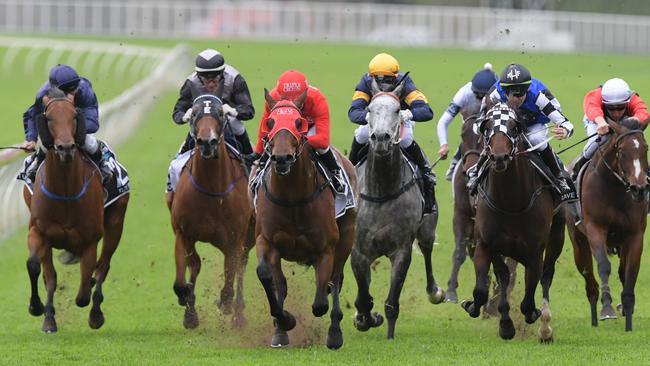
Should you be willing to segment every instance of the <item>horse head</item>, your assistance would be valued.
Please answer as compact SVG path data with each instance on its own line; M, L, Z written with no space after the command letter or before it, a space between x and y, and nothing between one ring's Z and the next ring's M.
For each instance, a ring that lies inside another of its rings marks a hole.
M287 99L275 100L265 88L265 98L270 110L269 117L264 122L269 132L265 144L265 149L269 155L277 174L284 175L289 173L291 168L300 155L307 141L306 135L308 130L308 122L302 115L302 107L306 98L307 89L294 101Z
M609 125L614 132L612 140L610 143L615 153L615 161L614 166L607 166L621 182L632 196L635 201L640 202L645 198L646 194L650 189L647 176L648 164L647 156L648 150L648 145L637 121L633 120L625 119L621 121L615 122L609 119Z
M488 153L489 158L494 164L494 170L497 172L503 172L508 168L508 164L514 159L521 130L514 111L506 103L496 103L487 113L485 119L479 122L479 130L484 138L484 146Z
M44 114L37 119L37 125L38 133L44 146L48 148L54 148L56 154L62 163L69 163L73 160L77 145L83 145L85 138L85 121L80 110L76 109L74 103L74 94L66 94L58 88L54 87L47 92L43 99Z
M190 132L203 159L218 158L218 148L223 139L226 123L222 108L223 103L219 98L211 94L204 94L196 98L193 102L192 111L193 109L192 118L190 124Z
M373 150L379 155L385 155L389 153L391 144L395 145L400 143L401 138L401 121L399 113L401 109L401 104L399 96L403 88L403 84L398 85L392 92L381 92L376 82L373 78L372 85L372 98L368 107L368 120L370 143Z

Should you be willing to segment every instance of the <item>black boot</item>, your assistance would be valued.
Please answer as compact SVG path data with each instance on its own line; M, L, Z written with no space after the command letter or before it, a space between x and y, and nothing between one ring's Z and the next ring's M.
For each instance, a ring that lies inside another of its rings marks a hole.
M461 157L460 149L460 145L456 151L451 161L448 169L446 172L446 180L448 181L452 181L453 176L455 168L459 161Z
M356 166L362 159L364 155L362 152L367 145L368 144L362 144L358 142L357 142L356 138L353 138L353 142L351 146L351 149L349 154L349 158L351 163ZM367 148L366 151L367 153Z
M102 148L101 149L101 142L98 147L96 153L88 154L91 159L97 166L100 170L101 175L102 179L102 184L105 185L111 178L113 174L111 168L108 163L103 157Z
M580 155L579 159L574 164L571 177L574 182L576 181L581 168L583 167L585 163L589 161L589 159L585 158L584 155Z
M42 163L45 159L46 153L43 149L39 147L34 154L34 155L30 164L26 169L26 173L27 177L32 181L30 182L35 182L36 175L38 168Z
M241 135L235 136L236 139L240 146L240 152L245 155L253 154L253 150L250 141L249 137L246 131Z
M468 169L467 174L468 181L466 186L470 195L474 195L477 193L477 189L479 181L479 174L481 170L483 165L487 162L488 158L488 154L481 154L476 164Z
M424 214L429 214L433 212L434 207L436 207L435 196L435 190L434 192L436 181L435 174L432 172L425 154L416 142L415 141L408 147L404 149L413 162L415 163L422 172L423 184L423 195L425 202Z
M182 155L184 153L194 148L195 143L194 140L189 133L188 134L184 142L178 152L176 156Z
M318 155L320 160L331 173L332 184L337 193L345 194L345 186L341 169L338 164L334 155L332 148L329 148L324 154Z

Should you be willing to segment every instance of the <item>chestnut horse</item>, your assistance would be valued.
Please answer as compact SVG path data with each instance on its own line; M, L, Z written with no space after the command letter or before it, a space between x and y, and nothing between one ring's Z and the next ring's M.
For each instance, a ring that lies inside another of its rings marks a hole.
M256 207L256 247L258 259L257 275L265 290L275 328L270 346L279 347L289 344L287 332L296 326L295 317L283 308L287 293L287 282L281 268L281 259L315 267L316 276L316 292L312 307L313 316L321 317L328 312L328 290L332 295L331 323L327 337L327 348L338 349L344 344L340 324L343 316L339 300L339 293L342 285L344 265L351 251L357 209L348 209L345 214L337 219L335 215L334 198L328 188L328 181L319 174L311 157L312 150L306 141L307 123L300 112L306 96L306 91L294 102L287 100L275 101L265 90L265 98L271 110L269 118L265 122L270 131L265 143L271 162L257 190ZM335 151L339 161L349 177L352 188L356 189L356 178L353 165L342 155Z
M224 254L224 268L225 280L217 304L224 314L233 314L233 296L234 302L233 326L237 327L245 326L243 290L243 278L253 240L249 233L251 227L252 209L248 201L247 186L248 176L239 160L229 155L224 138L227 122L222 110L222 102L217 96L206 94L196 98L193 103L193 118L190 124L191 133L196 143L191 157L181 174L175 192L166 193L166 200L171 216L171 223L176 237L175 248L176 278L173 287L180 305L186 307L182 325L189 329L198 327L199 320L195 307L195 291L196 281L201 268L201 259L195 248L196 241L209 242ZM190 274L189 283L185 281L188 266ZM233 287L236 277L237 283L236 297Z
M73 95L66 95L57 88L52 88L43 99L45 116L38 124L38 132L44 146L48 148L44 164L39 170L34 183L33 196L25 186L23 195L30 212L28 240L29 254L27 268L31 283L30 314L37 316L45 314L42 330L47 333L57 332L53 299L57 284L57 276L52 259L52 248L63 249L81 257L80 266L81 283L76 300L77 307L85 307L90 303L93 284L95 289L92 299L93 303L88 322L91 329L99 329L104 323L104 316L100 307L103 300L102 286L109 271L111 258L118 246L122 233L124 218L130 194L125 194L106 208L103 207L103 189L99 169L77 148L85 140L85 126L77 116ZM47 303L43 306L38 293L38 280L42 264L44 273L43 279L47 290ZM97 262L97 244L104 236L101 256Z
M596 261L601 282L602 300L601 320L616 318L616 313L611 305L612 301L608 280L611 268L607 253L618 253L620 260L618 274L623 287L621 295L622 311L626 318L625 331L632 331L632 318L635 302L634 290L638 274L643 246L643 238L647 222L648 191L649 187L647 177L648 162L647 157L648 147L642 131L637 124L625 126L610 120L609 125L613 133L605 144L599 147L592 160L587 167L581 180L581 202L586 234L576 229L572 220L567 220L567 227L573 243L575 264L579 272L585 279L587 297L590 304L592 326L598 326L596 310L598 296L598 286L593 273L592 254Z
M473 258L476 275L476 283L473 293L474 301L466 301L461 305L473 317L478 317L481 307L488 301L488 271L491 263L500 288L508 288L509 270L504 261L504 256L510 257L525 266L525 294L520 307L527 323L531 324L541 317L542 322L539 332L540 342L552 341L553 335L550 323L549 289L554 275L555 263L562 250L564 238L564 220L562 211L554 212L557 202L551 191L552 187L535 170L525 153L522 129L516 119L515 112L505 104L499 103L488 111L486 119L482 121L480 130L484 137L485 154L489 157L486 167L487 173L485 179L479 184L476 211L475 232L477 243ZM506 291L500 291L500 301L498 308L500 313L499 336L504 339L512 339L515 334L514 324L509 315L509 305ZM535 305L535 291L541 279L543 294L543 303L541 312Z

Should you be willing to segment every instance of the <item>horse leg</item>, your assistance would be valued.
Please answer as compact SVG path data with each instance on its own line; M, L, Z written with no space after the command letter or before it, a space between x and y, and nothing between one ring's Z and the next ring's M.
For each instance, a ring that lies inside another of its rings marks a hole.
M371 312L374 305L373 299L369 291L371 280L371 270L370 265L377 257L368 257L358 251L357 245L353 245L351 256L351 265L358 289L355 301L356 314L353 322L356 329L360 331L366 331L373 327L379 327L383 322L383 318L378 312Z
M90 303L91 297L91 292L93 284L92 276L97 264L97 243L90 243L83 252L80 263L80 277L81 277L79 290L76 299L76 305L79 307L85 307Z
M234 281L238 268L240 260L238 250L230 250L224 251L224 284L220 293L220 297L217 304L222 313L227 315L232 314L233 310L234 285Z
M403 250L399 251L394 255L390 257L392 266L391 279L391 283L388 295L385 304L385 314L387 319L388 325L387 339L393 339L397 319L399 315L399 299L411 261L412 247L411 245L407 245Z
M104 233L102 251L95 270L95 277L96 283L94 292L92 296L93 305L89 317L89 324L92 329L99 329L104 323L104 317L100 307L103 300L103 284L108 274L112 257L116 250L121 238L123 230L124 217L128 201L128 195L125 195L106 209L104 217Z
M585 287L586 295L590 305L591 317L591 323L595 328L598 324L597 308L598 294L599 296L598 284L594 276L592 256L587 237L578 230L574 228L570 228L569 231L573 246L574 260L578 272L582 275L585 280Z
M183 324L186 329L194 329L198 327L199 323L198 313L195 308L195 290L197 279L201 269L201 260L196 250L194 241L189 249L190 253L187 257L187 264L189 268L190 275L190 279L187 285L187 302L185 311Z
M626 320L625 331L632 331L632 316L634 311L635 299L634 290L640 266L640 262L643 246L643 234L639 234L626 241L628 245L622 246L621 258L624 258L624 281L621 296L623 311Z
M500 300L501 293L505 292L509 302L510 300L510 296L514 288L516 281L516 272L517 262L513 259L509 257L503 257L502 259L508 268L509 276L508 281L504 283L499 282L496 278L493 284L493 293L491 297L489 297L487 303L483 309L484 313L484 317L492 316L492 315L496 316L499 312L498 308Z
M499 298L498 310L501 316L499 324L499 334L502 339L508 340L513 338L516 333L513 322L509 314L510 306L508 300L508 296L507 291L500 291ZM506 265L502 256L493 256L492 264L495 276L500 288L506 287L510 277L509 269Z
M587 231L590 248L596 261L598 270L599 277L601 281L601 301L602 305L600 317L600 320L615 319L617 315L612 305L612 301L610 289L608 282L611 271L611 264L607 256L606 241L607 234L602 230L599 230L589 223L587 223Z
M330 248L321 257L315 266L316 280L316 291L312 307L313 316L320 317L327 313L329 309L328 299L327 297L328 285L332 277L333 263L334 257Z
M461 220L454 217L454 224L455 248L452 255L452 271L448 283L448 288L446 292L445 299L446 301L456 303L458 302L457 292L458 282L458 275L460 268L465 261L467 256L467 251L473 240L473 221L469 220L469 222L461 223Z
M332 276L332 281L330 282L332 298L332 309L330 313L330 317L331 323L328 332L326 344L329 349L339 349L343 344L343 337L340 325L343 315L340 305L340 292L342 281L342 272L339 272Z
M283 303L286 296L286 278L281 273L280 260L281 262L280 254L266 239L259 235L256 240L256 250L259 263L256 270L259 279L265 291L270 308L270 313L274 320L274 324L275 328L271 343L271 347L281 347L289 344L289 340L286 332L294 328L296 323L295 317L290 313L283 309Z
M44 307L38 293L38 279L41 272L41 265L42 259L48 249L46 249L43 240L34 227L31 227L28 234L28 245L30 254L26 263L28 274L30 279L31 291L30 303L28 309L30 314L34 316L41 316L44 312Z
M428 297L429 301L433 304L438 304L442 303L445 299L445 292L442 288L438 287L433 274L431 257L432 259L433 241L422 241L418 240L418 243L424 258L425 267L426 275L426 290Z
M248 261L248 252L249 248L244 248L241 249L236 275L236 290L233 323L233 327L238 328L245 328L247 324L247 320L244 314L245 304L243 295L244 289L244 276Z
M541 314L540 310L535 307L535 293L537 286L540 281L542 266L542 253L531 253L537 257L530 260L525 267L525 294L520 305L520 309L525 319L526 323L531 324L537 320Z
M467 300L462 302L461 305L470 316L474 318L478 317L482 306L487 303L488 297L488 285L489 287L488 273L492 256L485 248L484 244L480 242L476 246L473 258L474 262L476 281L473 293L473 300Z
M544 343L553 341L553 330L550 323L552 317L550 309L550 289L554 277L555 269L555 264L562 251L564 243L564 218L561 213L554 216L549 237L546 248L544 252L543 267L541 281L543 300L541 311L541 323L538 334L540 341Z

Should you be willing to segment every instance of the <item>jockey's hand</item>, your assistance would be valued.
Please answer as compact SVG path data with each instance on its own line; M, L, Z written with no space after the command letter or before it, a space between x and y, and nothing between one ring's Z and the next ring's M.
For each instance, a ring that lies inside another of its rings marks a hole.
M441 145L438 151L438 154L442 160L446 160L449 150L448 144L445 144Z
M192 108L189 108L185 113L182 118L182 121L185 123L189 122L192 117L193 112Z
M20 146L24 149L31 152L35 151L36 147L36 141L26 141Z
M413 116L412 112L410 110L406 109L407 110L401 110L399 113L400 117L403 123L404 122L411 121L411 120Z
M370 112L366 112L365 117L365 121L368 122L369 122L370 116Z
M562 127L554 127L552 130L553 135L556 139L560 140L564 139L569 136L569 132L566 128Z
M238 113L236 109L227 104L223 104L222 106L222 110L224 114L224 115L229 116L235 118L237 117Z
M250 154L244 154L243 157L246 161L252 164L254 162L260 159L262 155L256 152L254 152Z

